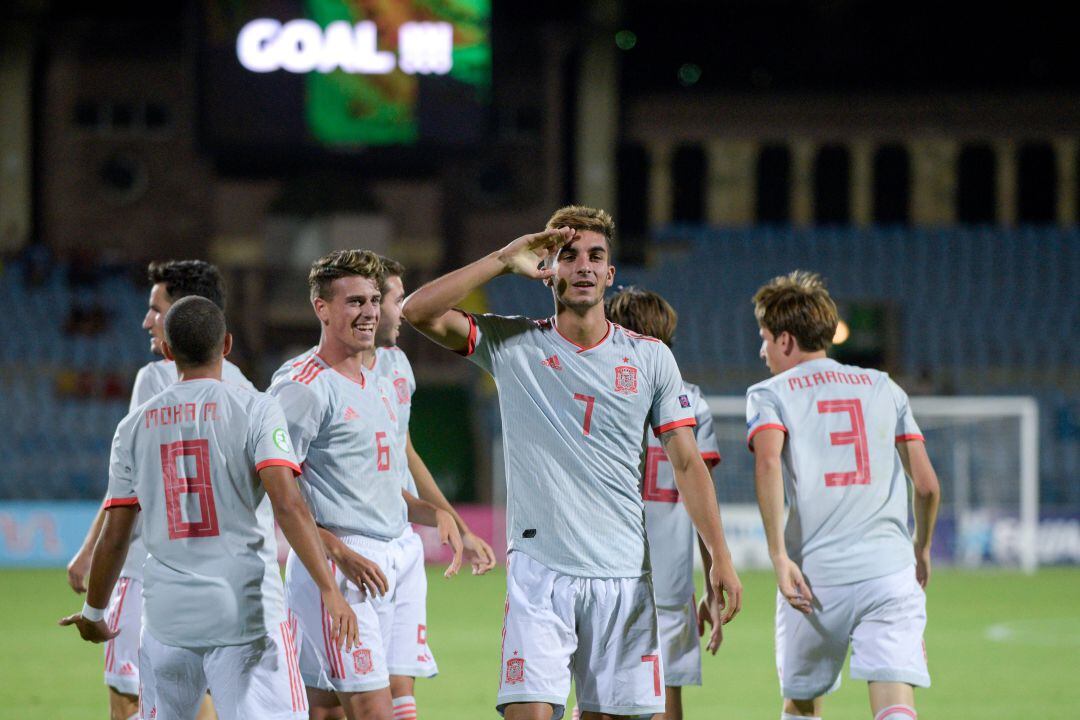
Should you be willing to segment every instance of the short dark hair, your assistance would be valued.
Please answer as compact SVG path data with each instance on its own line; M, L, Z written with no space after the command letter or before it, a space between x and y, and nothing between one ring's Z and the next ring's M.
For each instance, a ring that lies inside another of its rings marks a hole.
M178 366L196 366L205 365L215 359L215 354L222 352L226 331L225 317L221 309L211 301L201 296L188 296L173 303L166 315L164 323L165 338Z
M386 290L386 283L390 277L398 277L404 280L405 268L403 264L396 260L380 255L379 259L383 267L383 277L381 289L385 294Z
M148 276L152 284L164 283L166 291L173 302L188 296L197 296L207 298L224 312L225 306L223 283L219 270L213 264L200 260L169 260L169 261L149 263Z
M311 300L321 298L328 301L332 299L331 284L340 277L356 276L364 277L372 281L381 292L385 279L384 269L379 256L370 250L345 249L332 251L315 261L311 267L308 280Z

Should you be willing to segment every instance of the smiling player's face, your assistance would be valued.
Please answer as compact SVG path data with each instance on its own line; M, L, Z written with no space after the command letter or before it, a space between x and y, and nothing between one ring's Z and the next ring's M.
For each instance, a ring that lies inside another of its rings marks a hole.
M318 297L315 301L315 309L324 326L325 337L345 349L350 354L357 354L374 348L376 330L380 315L381 294L375 282L365 277L357 276L346 276L334 280L331 285L332 296L328 301Z
M610 263L609 247L604 236L596 231L577 231L572 239L560 251L555 264L554 290L558 302L567 307L584 309L602 303L606 289L613 284L615 269Z

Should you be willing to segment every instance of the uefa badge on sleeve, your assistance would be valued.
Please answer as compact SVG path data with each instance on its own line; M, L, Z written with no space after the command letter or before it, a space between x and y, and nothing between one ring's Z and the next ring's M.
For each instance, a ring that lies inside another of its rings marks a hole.
M637 394L637 368L623 365L615 367L615 391L622 394Z
M691 405L688 395L684 394L678 397L679 403L682 408L689 408Z

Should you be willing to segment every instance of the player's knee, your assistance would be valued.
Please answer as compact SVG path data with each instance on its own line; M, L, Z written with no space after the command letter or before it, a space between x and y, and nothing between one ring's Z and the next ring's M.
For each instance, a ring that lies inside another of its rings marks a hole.
M904 704L895 704L882 709L874 716L874 720L914 720L918 717L914 707Z

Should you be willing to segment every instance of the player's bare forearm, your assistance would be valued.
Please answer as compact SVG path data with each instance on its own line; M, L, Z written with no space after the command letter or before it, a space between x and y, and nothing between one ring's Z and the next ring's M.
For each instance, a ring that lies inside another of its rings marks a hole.
M468 318L454 309L471 293L492 279L506 272L506 266L498 260L497 253L493 253L466 266L425 284L406 298L403 305L403 315L411 325L434 341L452 350L462 350L467 343L470 327Z
M660 438L666 454L672 465L677 486L687 511L701 540L710 554L717 559L726 557L730 560L723 532L718 503L711 477L699 451L691 427L681 427L663 433Z
M783 540L784 496L783 481L781 465L781 453L785 437L783 431L770 429L759 432L753 439L754 447L754 474L756 495L768 545L769 554L775 566L777 560L788 558Z
M328 592L335 584L326 561L327 552L310 511L297 486L291 469L280 466L269 466L259 471L259 476L270 499L276 521L291 546L321 592Z
M105 515L101 531L94 548L87 586L87 595L86 602L90 607L104 609L122 570L139 510L134 506L117 506L104 511Z
M67 575L69 586L77 593L85 592L86 588L85 584L89 569L94 548L100 536L105 516L104 500L97 512L80 548L67 564Z
M104 500L103 500L87 533L79 552L88 554L93 552L94 547L99 539L104 524L105 514Z
M913 440L899 443L897 447L906 473L911 478L914 490L913 497L913 507L916 529L915 550L928 552L931 544L941 497L940 483L925 448L924 441Z
M422 500L408 492L403 490L402 494L405 499L407 508L407 517L409 522L415 523L432 527L436 527L438 523L438 513L445 511L426 500Z

